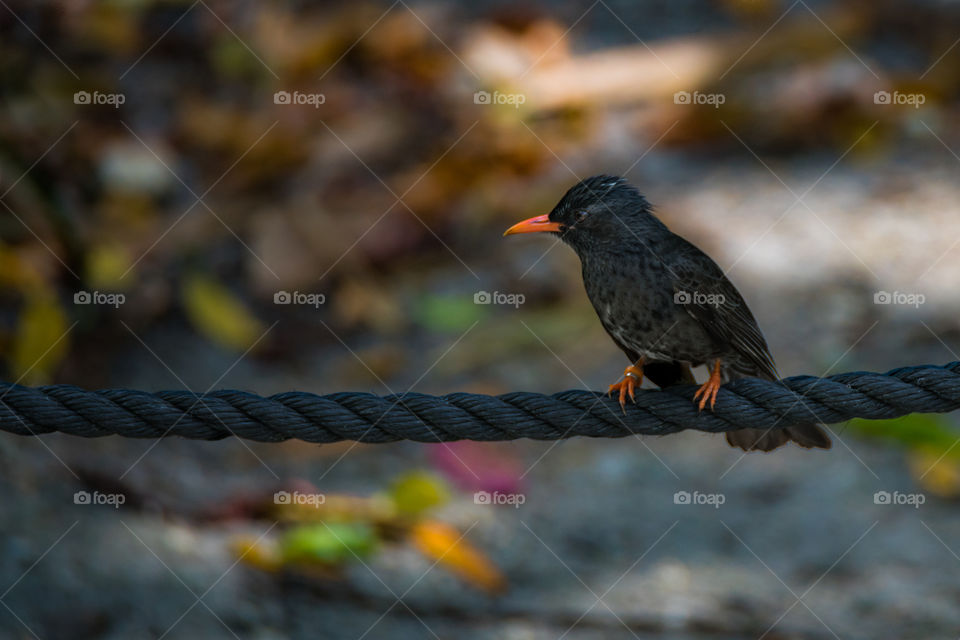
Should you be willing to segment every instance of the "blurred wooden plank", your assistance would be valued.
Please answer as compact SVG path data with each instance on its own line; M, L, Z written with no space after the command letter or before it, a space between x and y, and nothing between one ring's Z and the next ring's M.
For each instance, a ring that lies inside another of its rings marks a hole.
M678 91L689 91L718 84L758 66L768 66L778 59L788 62L791 56L807 59L832 55L847 48L865 26L863 16L844 8L820 12L820 19L799 7L768 32L757 30L725 36L690 36L607 49L580 55L556 55L566 51L565 35L537 54L522 36L510 36L503 33L482 35L473 41L474 49L467 51L466 60L475 60L482 80L525 96L526 109L543 110L591 104L629 103L670 98Z

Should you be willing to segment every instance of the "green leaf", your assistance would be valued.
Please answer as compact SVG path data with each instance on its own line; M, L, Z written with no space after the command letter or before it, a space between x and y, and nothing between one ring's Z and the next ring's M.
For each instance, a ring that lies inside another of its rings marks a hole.
M452 296L444 296L434 295L421 298L417 303L416 315L421 325L432 331L464 331L481 318L487 307L475 304L471 293Z
M900 418L887 420L876 420L854 419L849 422L850 429L862 435L905 445L911 448L920 448L944 451L951 447L960 435L957 429L953 427L950 419L940 414L930 414L914 413ZM960 458L960 451L956 447L951 453Z
M359 523L322 523L320 524L297 527L287 532L280 541L280 552L285 562L297 562L310 561L335 564L356 559L356 557L365 558L375 551L378 545L376 534L370 525Z

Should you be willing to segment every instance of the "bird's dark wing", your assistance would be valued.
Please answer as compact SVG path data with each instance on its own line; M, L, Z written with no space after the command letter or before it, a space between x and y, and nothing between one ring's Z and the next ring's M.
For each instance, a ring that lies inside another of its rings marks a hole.
M602 316L597 315L600 318L601 324L611 339L625 354L631 363L636 363L640 356L641 355L624 344L607 325Z
M779 378L775 365L764 338L744 299L712 259L692 244L678 236L674 236L676 244L676 259L670 263L668 273L671 278L676 301L683 304L687 312L704 327L707 333L736 352L763 376L775 380Z
M677 361L645 361L643 365L644 377L648 379L661 388L679 384L692 384L696 382L688 364ZM615 344L623 351L631 363L636 363L641 355L621 342L601 319L601 324Z

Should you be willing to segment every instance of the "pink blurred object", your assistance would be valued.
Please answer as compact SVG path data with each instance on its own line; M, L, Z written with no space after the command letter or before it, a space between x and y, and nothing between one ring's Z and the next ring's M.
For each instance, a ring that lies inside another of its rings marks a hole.
M481 443L468 441L429 445L429 457L432 464L459 488L470 491L482 490L490 492L519 493L522 483L523 467L520 460L513 454L511 448L497 443Z

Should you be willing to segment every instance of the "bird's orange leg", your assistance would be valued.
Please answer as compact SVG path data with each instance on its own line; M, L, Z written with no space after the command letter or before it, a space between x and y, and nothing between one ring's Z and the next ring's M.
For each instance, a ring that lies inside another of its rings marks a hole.
M716 397L722 383L722 379L720 370L721 364L721 359L716 359L708 380L699 388L694 396L694 401L700 399L698 407L701 411L709 400L711 410L713 409L716 401Z
M610 385L608 391L608 396L615 391L619 391L619 402L625 414L626 397L629 395L632 402L635 402L634 392L636 388L641 385L643 378L643 366L644 358L641 357L634 365L629 366L624 370L623 379L616 383Z

